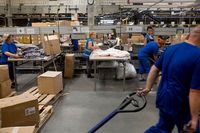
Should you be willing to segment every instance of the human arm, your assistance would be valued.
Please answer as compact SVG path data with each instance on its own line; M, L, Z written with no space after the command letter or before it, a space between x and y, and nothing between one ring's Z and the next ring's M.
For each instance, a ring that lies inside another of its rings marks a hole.
M146 96L151 90L154 84L154 83L156 80L159 73L159 70L154 64L151 68L151 69L147 78L147 80L146 84L145 89L139 92L138 91L138 95L141 95Z
M93 46L93 44L90 40L90 42L88 42L88 45L89 49L93 51L94 50L100 48L97 46Z
M148 44L147 43L147 38L145 38L144 41L144 45Z
M19 55L18 54L14 54L10 52L4 52L5 55L9 57L18 58L19 58Z
M197 125L200 111L200 81L199 83L200 77L199 79L200 71L200 59L198 59L197 63L194 69L191 82L191 87L189 95L190 108L191 114L191 128L195 130L196 130Z
M195 131L196 130L199 116L200 108L200 90L192 89L190 89L189 100L190 104L191 118L191 127L189 127Z

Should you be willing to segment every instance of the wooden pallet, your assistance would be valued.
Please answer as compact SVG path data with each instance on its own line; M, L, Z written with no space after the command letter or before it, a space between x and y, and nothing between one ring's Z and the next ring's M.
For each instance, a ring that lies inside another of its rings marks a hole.
M6 98L15 96L16 95L16 91L12 91L7 97L6 95Z
M32 94L34 96L38 99L38 102L40 106L39 105L39 109L47 105L52 105L63 95L63 91L62 91L56 95L48 94L40 94L37 87L34 87L25 92L26 93Z
M43 127L50 118L52 116L53 112L53 106L51 105L46 106L44 107L45 106L40 107L42 105L39 105L39 106L40 110L39 108L40 116L40 123L39 124L35 129L34 133L38 133Z

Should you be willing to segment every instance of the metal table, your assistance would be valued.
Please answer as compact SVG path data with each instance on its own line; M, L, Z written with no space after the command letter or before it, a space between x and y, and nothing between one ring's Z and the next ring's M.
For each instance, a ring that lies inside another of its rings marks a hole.
M45 72L45 68L51 64L52 63L59 58L60 58L61 54L59 54L52 56L48 56L33 58L17 58L19 59L13 58L8 58L8 62L11 62L13 66L14 80L16 85L15 88L17 92L18 88L17 81L16 70L16 62L34 62L36 61L41 62L41 66L30 66L29 69L38 69L42 72L40 73L44 73ZM57 70L55 65L54 63L55 70ZM24 70L26 68L28 67L24 67ZM23 67L21 67L22 68L23 70Z
M124 67L124 71L123 84L123 90L124 92L126 88L124 87L126 87L125 84L125 79L126 81L125 75L126 77L125 72L126 64L125 62L131 59L129 58L131 57L125 57L121 58L109 56L105 57L106 56L102 57L104 56L99 56L91 54L89 59L94 62L94 73L95 77L94 75L95 80L94 89L96 91L97 74L97 62L100 61L115 61L122 62Z

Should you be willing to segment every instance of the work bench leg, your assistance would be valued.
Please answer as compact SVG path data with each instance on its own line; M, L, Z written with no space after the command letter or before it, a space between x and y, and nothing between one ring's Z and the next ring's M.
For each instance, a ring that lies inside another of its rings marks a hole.
M95 82L94 80L95 83L94 86L95 84L94 89L96 92L96 88L97 78L97 61L94 61L94 78Z
M124 68L123 73L124 71L123 78L123 91L125 91L126 87L126 62L124 60L123 64Z
M14 79L15 85L15 90L18 91L17 76L15 75L17 75L16 72L16 67L15 62L12 62L13 68Z

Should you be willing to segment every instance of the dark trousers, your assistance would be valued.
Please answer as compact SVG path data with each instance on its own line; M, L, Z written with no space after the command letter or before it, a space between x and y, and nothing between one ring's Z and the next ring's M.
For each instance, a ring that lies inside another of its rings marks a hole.
M88 57L86 60L87 70L87 75L90 76L91 76L91 71L93 63L93 61L90 61Z
M189 110L188 112L181 113L174 117L174 116L169 115L169 114L164 112L160 110L159 115L160 119L159 117L159 122L154 126L150 127L149 129L144 132L147 133L171 133L174 127L177 126L178 130L179 133L183 130L183 126L189 122L191 118L190 119L190 114Z

